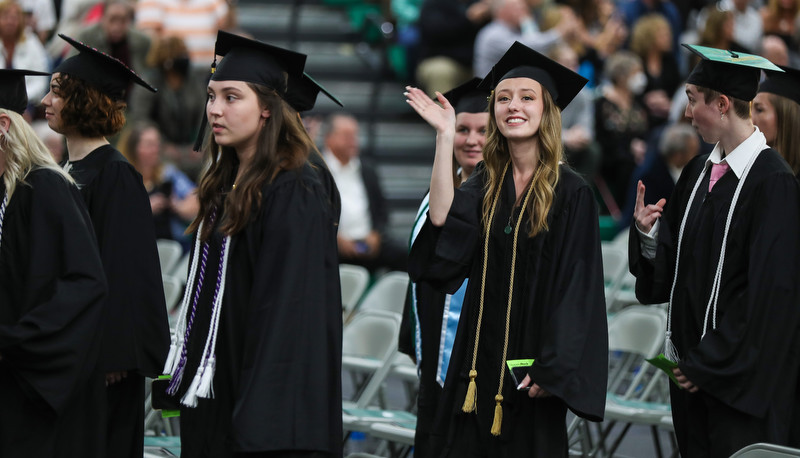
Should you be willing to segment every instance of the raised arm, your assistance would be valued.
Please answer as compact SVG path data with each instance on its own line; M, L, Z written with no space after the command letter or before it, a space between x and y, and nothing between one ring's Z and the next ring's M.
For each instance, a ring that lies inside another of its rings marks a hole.
M446 98L437 92L437 97L442 106L438 105L432 100L420 89L407 86L404 94L410 106L426 121L436 130L437 135L436 139L435 156L430 187L429 210L429 217L432 224L436 226L443 226L452 203L454 195L453 168L453 154L455 131L455 111Z

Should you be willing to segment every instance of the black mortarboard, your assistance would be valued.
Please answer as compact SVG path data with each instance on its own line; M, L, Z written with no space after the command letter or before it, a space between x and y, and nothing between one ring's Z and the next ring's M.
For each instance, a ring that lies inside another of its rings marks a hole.
M785 72L779 72L767 71L768 78L760 84L758 92L763 92L775 94L792 100L796 103L800 104L800 70L783 66L778 66Z
M306 59L306 55L219 30L215 47L216 55L225 56L216 67L211 79L217 81L240 81L264 85L275 90L282 95L286 94L287 84L285 73L292 77L301 78Z
M0 108L9 109L18 113L22 114L27 107L28 101L27 90L25 82L25 76L48 76L50 73L18 69L0 69Z
M304 72L299 78L295 76L289 76L288 88L284 98L288 104L298 112L308 111L314 107L318 94L321 92L342 108L344 106L341 101L322 86L309 75Z
M454 108L456 113L460 113L464 112L471 113L482 113L487 111L490 92L488 89L479 89L479 85L482 81L481 78L475 77L443 94Z
M687 79L688 83L714 90L731 97L746 101L752 101L757 92L761 75L761 70L768 70L781 72L782 70L764 57L750 54L694 45L683 44L687 49L703 58L692 71Z
M115 100L121 100L125 98L125 93L131 82L138 84L152 92L158 91L145 81L131 69L119 60L113 57L63 34L59 34L59 36L79 51L78 54L66 59L54 69L53 73L60 73L69 75L82 80L97 88L101 92Z
M505 79L521 77L529 78L539 82L549 93L559 107L563 110L586 84L588 80L571 70L519 42L515 42L492 68L490 72L479 85L480 89L490 90L495 88L499 82Z

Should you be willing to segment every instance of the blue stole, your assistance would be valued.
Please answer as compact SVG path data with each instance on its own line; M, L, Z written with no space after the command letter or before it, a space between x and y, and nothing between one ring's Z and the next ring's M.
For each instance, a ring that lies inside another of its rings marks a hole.
M441 334L439 345L439 354L436 375L436 382L443 387L449 365L455 337L467 287L468 280L465 279L459 289L452 295L446 295L443 310ZM421 336L419 318L417 310L417 301L416 284L412 282L412 308L415 320L415 348L418 376L422 360L421 347ZM417 213L409 242L409 249L413 243L427 219L427 215L429 204L429 193L423 200Z

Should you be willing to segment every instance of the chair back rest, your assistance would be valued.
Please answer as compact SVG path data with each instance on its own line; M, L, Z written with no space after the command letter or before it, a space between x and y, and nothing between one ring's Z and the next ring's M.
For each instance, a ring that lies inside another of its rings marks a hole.
M641 306L633 305L625 308L611 318L608 324L609 340L609 351L623 351L638 354L647 358L655 357L663 348L664 343L667 317L663 309L656 306Z
M380 277L367 292L358 307L356 312L379 310L395 313L402 315L405 303L409 281L408 274L404 272L394 271L386 274Z
M181 257L183 252L183 249L178 241L167 239L157 239L157 246L160 264L162 273L171 274L175 266Z
M339 268L343 310L347 316L356 306L363 295L368 285L370 277L369 272L365 267L347 264L340 264Z
M397 348L397 344L401 319L399 314L374 311L357 314L349 324L343 329L343 340L342 351L343 355L383 360Z
M165 297L167 312L171 313L177 305L183 291L184 283L177 278L171 275L166 275L162 274L162 280Z

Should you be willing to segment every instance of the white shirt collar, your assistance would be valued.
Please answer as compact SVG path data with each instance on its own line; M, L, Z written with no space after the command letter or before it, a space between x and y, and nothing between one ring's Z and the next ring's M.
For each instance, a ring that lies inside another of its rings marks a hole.
M348 171L353 172L360 171L360 159L357 157L352 159L346 164L342 164L330 150L326 148L323 152L323 156L328 166L333 173L342 172L346 172Z
M723 159L721 157L722 147L718 141L713 150L706 161L706 168L713 164L718 164L724 161L728 164L738 178L741 178L745 168L752 156L761 151L766 145L766 141L764 135L756 126L754 132Z

